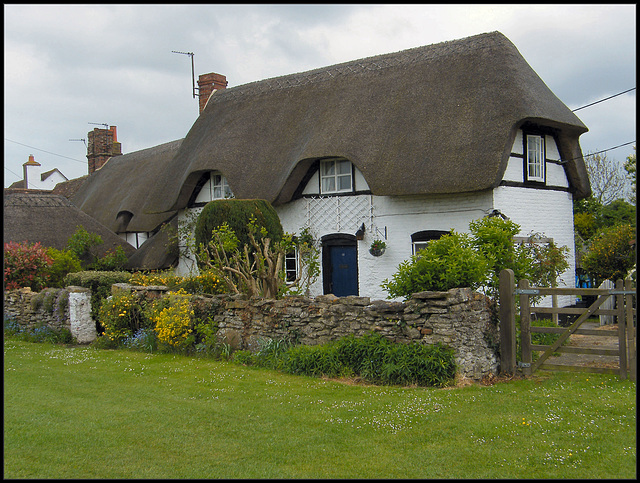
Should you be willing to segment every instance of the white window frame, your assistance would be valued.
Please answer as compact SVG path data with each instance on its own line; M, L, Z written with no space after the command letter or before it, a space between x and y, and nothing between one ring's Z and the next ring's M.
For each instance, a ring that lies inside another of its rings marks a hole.
M297 278L299 271L299 264L298 251L297 247L291 252L287 252L285 255L285 261L284 265L285 275L285 279L288 284L293 282ZM293 269L289 268L287 262L293 262L294 266Z
M415 255L417 254L419 250L426 248L430 241L415 241L417 242L412 242L412 254Z
M328 194L353 192L353 167L351 162L345 159L330 159L320 161L320 190L321 194ZM348 180L348 187L344 182Z
M525 151L526 155L526 170L527 180L530 181L545 182L545 140L543 135L527 134L526 137L526 147Z
M196 200L201 199L196 203L204 203L215 200L233 198L234 196L224 175L218 172L211 172L209 175L209 180L202 186L201 190L196 197Z

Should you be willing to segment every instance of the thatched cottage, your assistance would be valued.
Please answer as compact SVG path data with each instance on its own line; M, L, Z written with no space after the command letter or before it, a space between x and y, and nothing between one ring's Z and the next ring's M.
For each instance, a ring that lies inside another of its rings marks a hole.
M308 226L322 252L322 274L311 292L386 298L379 284L425 243L453 229L465 232L470 221L498 212L521 225L523 237L537 231L570 248L570 268L561 279L566 286L574 285L573 215L572 200L590 195L590 186L578 139L588 128L550 90L503 34L497 32L406 50L228 88L222 75L200 76L202 112L184 139L141 151L114 157L88 178L71 200L80 208L140 248L137 260L146 269L173 263L170 256L160 256L167 241L160 225L180 222L210 201L228 196L244 199L265 199L274 205L286 231L297 232ZM387 248L383 256L373 256L368 249L374 239L385 240ZM178 261L178 271L192 270L188 256ZM216 79L206 91L203 79Z

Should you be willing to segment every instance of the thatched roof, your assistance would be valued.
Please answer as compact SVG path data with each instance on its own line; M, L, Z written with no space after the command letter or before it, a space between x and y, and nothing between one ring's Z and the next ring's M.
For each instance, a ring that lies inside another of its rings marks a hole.
M152 232L175 215L175 211L167 213L153 214L145 210L147 194L158 180L160 173L171 170L171 163L182 141L178 140L154 147L119 156L112 157L98 170L91 174L70 198L72 202L82 210L115 232Z
M101 236L104 243L96 248L96 255L101 256L120 245L128 257L135 251L132 246L90 216L80 210L63 196L44 191L33 191L4 189L4 212L3 217L4 243L12 241L21 243L25 242L32 243L40 242L44 246L59 249L65 249L69 237L75 233L78 226L84 227L88 232L95 233Z
M517 128L527 121L557 129L557 138L575 196L589 195L590 187L577 138L588 129L548 88L507 38L497 31L462 39L354 61L301 73L256 82L215 92L184 140L173 161L149 180L145 212L173 211L185 206L201 173L217 169L225 175L236 197L265 199L276 205L289 201L314 160L322 157L341 156L351 160L363 173L374 195L410 195L467 192L493 188L501 183Z
M90 175L85 175L80 177L69 180L56 184L52 191L53 194L58 194L70 199L77 191L87 179Z

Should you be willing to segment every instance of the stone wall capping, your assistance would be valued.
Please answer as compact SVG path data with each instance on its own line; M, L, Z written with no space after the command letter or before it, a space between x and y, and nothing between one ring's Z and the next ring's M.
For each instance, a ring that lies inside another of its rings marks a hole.
M446 299L450 292L428 291L419 292L412 294L411 298L420 300L435 299Z

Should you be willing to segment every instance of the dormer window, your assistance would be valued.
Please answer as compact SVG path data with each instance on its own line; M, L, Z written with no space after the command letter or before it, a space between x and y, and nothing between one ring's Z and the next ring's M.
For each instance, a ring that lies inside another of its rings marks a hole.
M194 201L195 206L208 203L210 201L221 199L233 198L233 194L225 177L221 173L212 172L203 177L200 182L201 187Z
M540 135L535 135L530 134L526 135L525 160L527 180L530 181L545 182L545 160L544 137Z
M321 194L327 194L349 192L353 192L353 169L350 161L342 159L331 159L321 161L320 166L320 178Z

